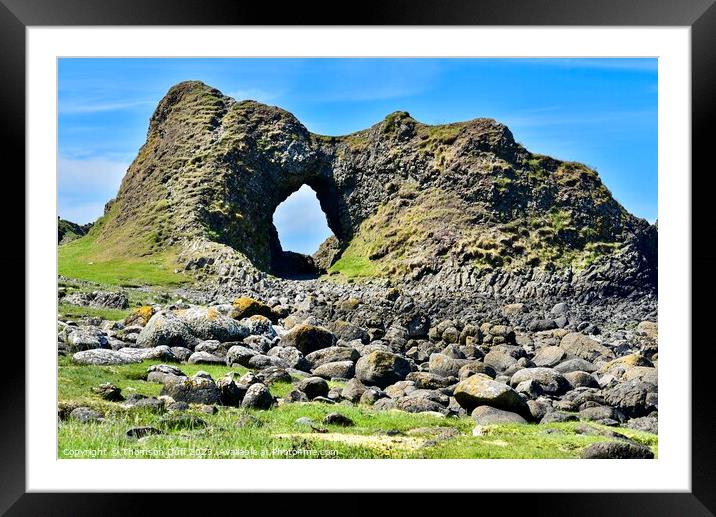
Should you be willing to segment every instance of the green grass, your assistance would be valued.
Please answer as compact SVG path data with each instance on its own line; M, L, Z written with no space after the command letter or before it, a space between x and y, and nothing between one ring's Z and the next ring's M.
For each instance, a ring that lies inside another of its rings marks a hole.
M484 428L483 436L475 437L470 435L475 423L469 418L445 418L430 414L412 414L399 411L376 411L369 407L342 404L330 405L320 403L286 404L264 411L222 407L212 416L193 409L187 413L205 420L207 427L178 429L166 424L167 414L155 414L146 410L124 409L120 405L103 401L90 389L104 382L111 382L122 388L123 394L138 393L154 397L161 392L161 385L142 380L148 366L157 362L105 367L73 365L69 358L63 357L59 359L59 402L64 407L89 406L102 411L106 417L104 422L90 425L66 420L59 424L58 456L62 458L80 457L129 458L166 457L241 458L286 458L285 449L324 451L327 457L348 458L577 458L584 446L608 439L601 436L575 434L576 423L537 425L503 425ZM451 427L461 433L458 437L427 446L423 442L431 436L407 434L412 428ZM179 365L188 376L202 369L217 378L232 370L241 375L247 369L213 365ZM139 441L127 438L125 433L131 427L145 425L162 430L163 434L145 438ZM353 420L356 426L346 428L321 424L323 417L330 412L340 412ZM623 434L657 451L657 436L628 429L617 429ZM315 433L294 423L299 417L310 417L330 434ZM275 396L284 396L291 388L290 383L275 383L269 388ZM238 422L250 414L259 421L246 427ZM397 431L397 437L385 437L387 430ZM607 429L602 426L591 424L596 429Z
M63 276L112 285L132 286L151 285L180 285L190 280L187 276L174 272L175 265L175 253L170 250L151 255L134 257L126 256L107 257L102 254L102 245L96 241L96 231L90 234L58 247L58 273Z
M94 317L99 317L106 320L122 320L131 313L131 309L96 308L73 305L72 304L60 303L59 308L59 316L67 318Z
M349 278L371 277L376 274L375 268L372 262L366 257L353 251L350 247L343 253L340 259L335 262L329 269L329 273L339 273Z

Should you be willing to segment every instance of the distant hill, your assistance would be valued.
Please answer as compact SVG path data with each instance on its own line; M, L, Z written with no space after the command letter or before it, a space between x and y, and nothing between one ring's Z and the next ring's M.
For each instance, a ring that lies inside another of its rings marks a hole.
M93 223L89 223L82 225L65 220L58 217L58 244L65 244L85 235L86 235L93 225Z

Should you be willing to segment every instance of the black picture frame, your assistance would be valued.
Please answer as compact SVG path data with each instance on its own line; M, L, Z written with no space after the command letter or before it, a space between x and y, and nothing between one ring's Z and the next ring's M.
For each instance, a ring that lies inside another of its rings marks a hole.
M692 46L692 171L683 171L684 179L692 184L692 278L699 280L692 283L692 342L679 343L692 359L692 492L684 493L536 494L480 494L480 506L498 504L508 512L557 515L713 515L716 510L716 478L712 370L709 351L713 346L709 328L716 256L711 238L716 221L711 199L714 181L710 125L714 118L716 79L716 0L444 0L435 3L428 0L369 0L339 10L335 3L322 2L275 4L265 2L169 0L0 0L0 104L3 118L1 146L4 155L18 158L14 170L24 170L25 107L25 31L28 26L131 25L464 25L690 26ZM0 511L10 515L109 515L149 513L146 497L138 494L111 494L25 493L25 355L20 347L4 347L4 367L0 392L2 415L0 426ZM163 512L182 514L189 510L186 494L159 495ZM2 261L16 270L24 269L26 277L33 274L23 265L24 247L17 246L13 257ZM209 497L213 514L229 500L214 494ZM312 506L309 498L295 497L296 507ZM260 497L241 495L242 504L260 502ZM426 498L416 495L410 499L421 505ZM31 316L25 311L25 325Z

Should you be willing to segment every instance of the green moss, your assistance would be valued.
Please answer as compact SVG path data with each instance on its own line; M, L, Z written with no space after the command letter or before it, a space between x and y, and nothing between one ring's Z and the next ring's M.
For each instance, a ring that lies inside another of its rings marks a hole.
M513 180L507 177L503 176L499 176L494 179L494 184L498 190L502 192L506 191L513 182Z

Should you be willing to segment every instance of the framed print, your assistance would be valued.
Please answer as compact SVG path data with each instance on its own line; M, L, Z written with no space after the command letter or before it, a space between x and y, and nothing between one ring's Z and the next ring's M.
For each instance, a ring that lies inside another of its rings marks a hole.
M712 115L715 9L708 0L677 5L512 2L389 3L342 21L287 10L268 18L263 6L148 3L3 2L0 9L5 77L2 87L6 156L22 156L26 196L26 347L8 346L1 507L11 515L41 514L72 507L72 515L128 511L137 492L480 492L488 498L521 491L513 501L559 514L657 514L709 515L714 507L707 332L711 270L709 190L707 129Z

